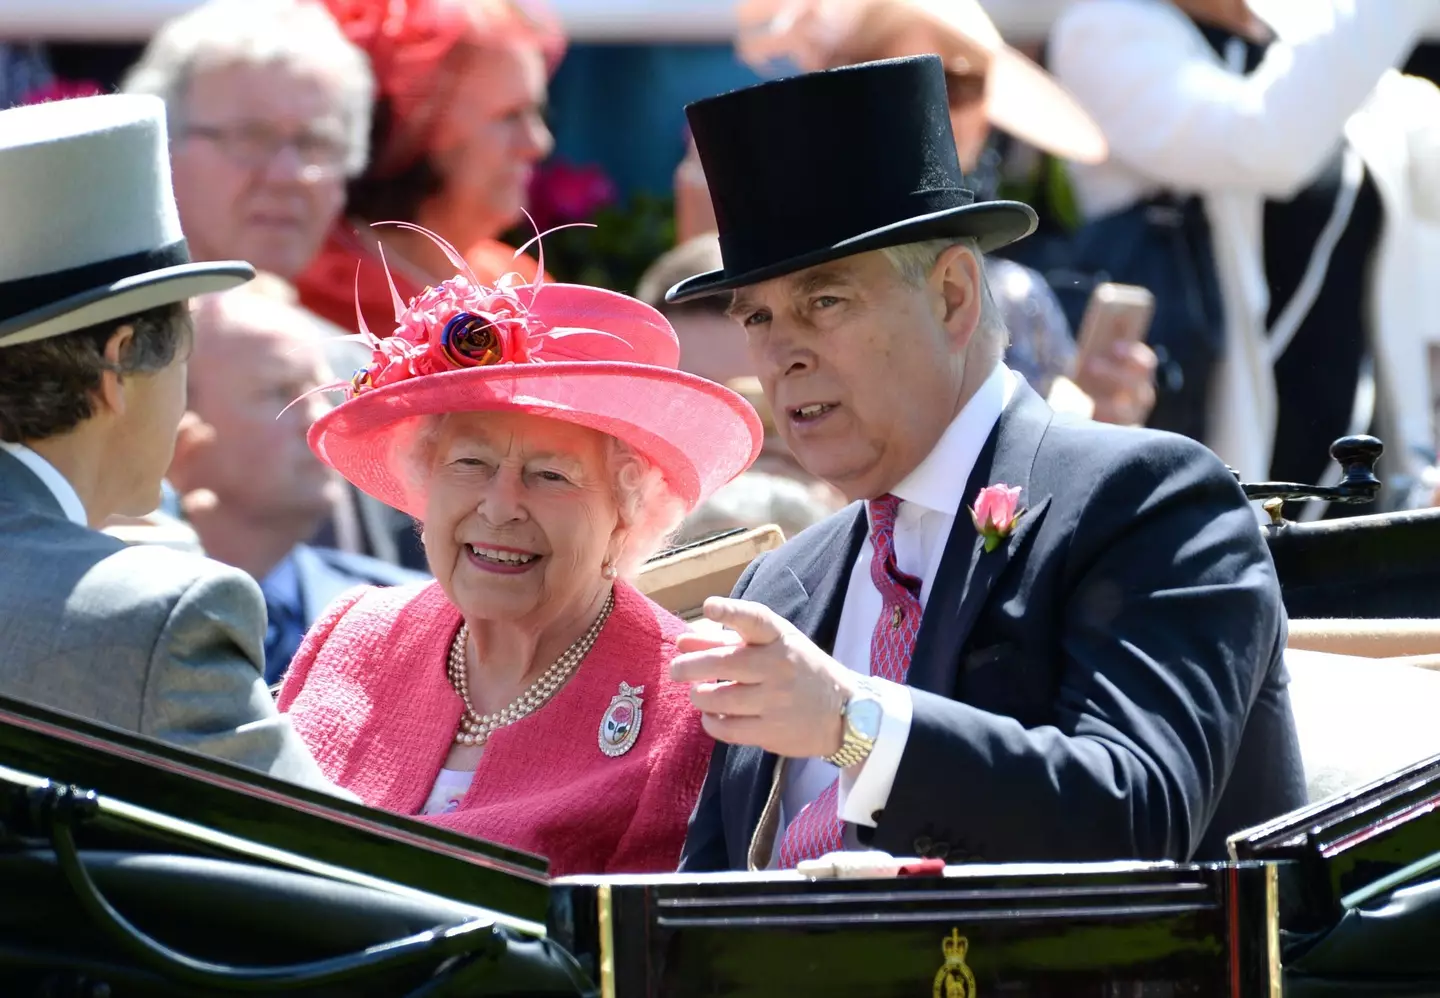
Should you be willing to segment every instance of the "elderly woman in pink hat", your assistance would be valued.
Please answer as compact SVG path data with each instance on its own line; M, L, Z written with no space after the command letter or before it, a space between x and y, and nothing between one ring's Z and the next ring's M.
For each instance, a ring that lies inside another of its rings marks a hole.
M735 392L679 371L677 336L659 312L633 299L596 288L556 284L480 286L467 271L397 307L395 334L371 341L374 360L345 387L346 400L315 423L309 441L320 458L361 489L417 518L435 582L405 588L359 590L341 598L309 633L289 671L278 702L329 778L376 807L411 815L550 859L552 874L673 871L712 748L683 686L666 677L683 622L644 597L627 581L697 503L748 467L758 454L763 432L754 410Z

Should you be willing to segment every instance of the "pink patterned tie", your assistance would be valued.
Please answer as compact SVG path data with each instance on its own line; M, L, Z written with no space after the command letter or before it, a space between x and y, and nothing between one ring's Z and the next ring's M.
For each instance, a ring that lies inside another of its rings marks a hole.
M894 524L901 500L892 494L869 502L873 552L871 571L872 580L882 597L883 606L872 637L870 656L871 674L895 682L905 682L921 619L920 580L899 571L894 553ZM801 861L843 849L843 828L838 816L838 779L795 816L786 829L780 845L779 868L792 869Z

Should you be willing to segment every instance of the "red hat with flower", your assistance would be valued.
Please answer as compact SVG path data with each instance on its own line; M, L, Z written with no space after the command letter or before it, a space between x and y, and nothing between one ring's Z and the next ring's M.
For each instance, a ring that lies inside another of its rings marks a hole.
M359 315L361 338L373 349L372 361L349 380L321 390L344 388L346 400L316 421L309 433L309 444L319 458L364 492L419 519L424 513L425 489L415 478L411 454L426 417L454 412L515 411L568 422L614 436L651 461L662 472L672 492L691 509L750 466L760 453L763 427L752 405L730 389L678 369L679 344L672 326L656 309L628 296L594 287L547 283L526 286L514 273L493 286L479 284L456 249L434 234L407 223L392 223L427 234L446 252L459 274L403 304L395 293L396 329L388 338L375 338Z

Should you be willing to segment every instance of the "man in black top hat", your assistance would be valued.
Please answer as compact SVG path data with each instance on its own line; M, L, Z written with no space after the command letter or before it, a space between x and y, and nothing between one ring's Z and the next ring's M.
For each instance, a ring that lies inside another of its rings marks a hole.
M690 105L687 111L714 203L725 268L677 284L671 302L727 291L782 435L801 462L855 502L750 566L729 600L710 600L705 615L727 629L683 636L673 668L719 741L682 856L682 869L808 868L827 853L859 847L957 862L1223 858L1226 835L1305 803L1303 777L1282 661L1287 626L1276 577L1253 513L1232 475L1210 451L1183 437L1060 418L1001 361L1007 337L985 287L983 253L1029 234L1035 213L1018 202L974 203L956 160L940 60L924 57L874 63L771 82Z

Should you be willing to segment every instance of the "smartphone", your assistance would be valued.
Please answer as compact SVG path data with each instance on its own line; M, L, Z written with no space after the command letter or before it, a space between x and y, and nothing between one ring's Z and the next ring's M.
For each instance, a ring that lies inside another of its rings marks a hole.
M1107 353L1118 343L1131 342L1142 342L1146 339L1154 316L1155 302L1153 294L1145 287L1107 282L1097 286L1089 299L1077 338L1078 362L1083 363L1086 358Z

